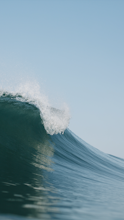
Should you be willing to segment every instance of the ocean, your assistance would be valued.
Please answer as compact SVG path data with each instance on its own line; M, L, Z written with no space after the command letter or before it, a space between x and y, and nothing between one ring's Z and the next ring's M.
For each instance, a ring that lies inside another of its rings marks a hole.
M38 219L67 220L119 220L124 219L124 159L118 158L114 156L106 154L93 147L75 135L68 127L70 116L67 105L60 110L50 106L46 98L38 93L34 95L22 88L17 92L9 92L1 90L0 95L0 219L5 220L26 220L30 219L34 220Z

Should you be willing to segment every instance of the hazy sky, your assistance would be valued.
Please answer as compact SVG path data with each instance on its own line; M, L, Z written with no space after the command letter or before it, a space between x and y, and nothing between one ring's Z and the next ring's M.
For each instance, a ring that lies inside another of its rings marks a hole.
M0 0L0 82L8 80L11 83L27 77L32 80L36 80L45 91L53 102L61 102L65 101L69 106L72 117L70 123L69 128L81 138L93 146L105 152L124 158L124 1L114 0L79 0L18 0Z

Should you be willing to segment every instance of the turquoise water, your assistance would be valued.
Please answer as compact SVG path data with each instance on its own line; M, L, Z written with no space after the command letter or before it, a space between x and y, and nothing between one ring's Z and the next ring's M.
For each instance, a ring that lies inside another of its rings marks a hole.
M124 219L124 160L104 153L91 146L79 138L67 128L69 118L66 110L58 110L47 105L45 108L33 101L32 102L18 94L14 95L7 93L2 93L0 97L0 219L6 220L16 219L14 220L41 219L55 219L96 220L109 219L116 220Z

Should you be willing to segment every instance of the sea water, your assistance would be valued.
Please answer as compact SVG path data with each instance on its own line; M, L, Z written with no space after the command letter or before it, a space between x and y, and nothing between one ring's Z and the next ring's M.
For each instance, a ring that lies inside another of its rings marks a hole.
M54 108L50 105L48 100L45 96L41 94L39 88L32 89L29 85L25 84L14 91L8 91L1 89L0 94L0 219L7 220L48 219L73 220L117 220L124 219L124 160L104 153L91 146L82 140L69 130L68 126L70 119L69 109L66 105L61 109Z

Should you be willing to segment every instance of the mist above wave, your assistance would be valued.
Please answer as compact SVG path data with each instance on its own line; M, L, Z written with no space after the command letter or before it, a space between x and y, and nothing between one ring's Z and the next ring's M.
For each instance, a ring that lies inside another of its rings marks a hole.
M60 133L64 133L65 130L68 126L70 119L70 115L68 106L65 104L62 105L64 106L60 109L57 109L53 107L51 107L51 105L49 101L47 96L42 93L41 93L39 84L37 83L25 83L21 84L15 88L3 89L2 87L0 90L0 96L5 95L5 96L10 95L12 100L12 98L22 102L26 102L34 105L40 110L40 114L42 121L42 122L47 133L51 135Z

